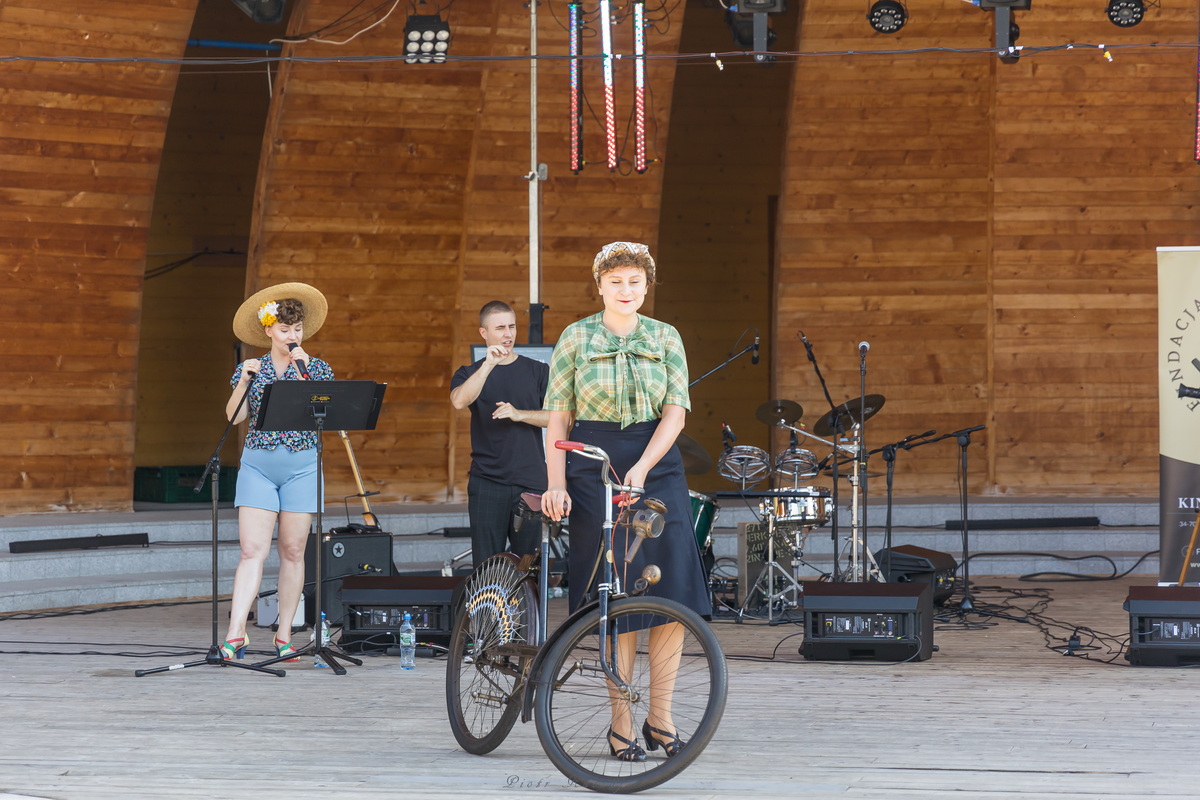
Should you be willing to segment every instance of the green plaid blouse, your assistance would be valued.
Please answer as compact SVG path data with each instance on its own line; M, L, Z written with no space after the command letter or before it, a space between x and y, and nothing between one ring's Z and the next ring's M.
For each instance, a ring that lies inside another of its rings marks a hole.
M641 315L633 332L627 337L615 336L602 323L603 311L567 326L559 338L551 360L549 384L544 406L546 410L574 412L576 419L617 422L624 428L632 424L660 418L664 404L678 405L690 410L687 360L681 337L673 326Z

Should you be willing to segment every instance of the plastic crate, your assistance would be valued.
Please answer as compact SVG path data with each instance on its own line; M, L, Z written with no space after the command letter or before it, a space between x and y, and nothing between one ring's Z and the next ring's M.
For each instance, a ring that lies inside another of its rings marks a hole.
M205 465L188 466L136 467L135 472L134 501L172 503L211 503L211 483L208 479L199 493L194 492L193 488L205 470ZM219 481L219 501L233 501L236 489L237 467L222 466Z

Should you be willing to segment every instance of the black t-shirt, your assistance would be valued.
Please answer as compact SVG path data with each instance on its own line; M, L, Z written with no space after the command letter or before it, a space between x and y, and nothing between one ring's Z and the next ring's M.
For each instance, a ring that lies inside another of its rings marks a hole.
M511 364L495 366L487 378L480 394L470 406L471 422L472 463L469 474L508 485L519 486L527 490L545 492L547 481L543 443L543 428L506 419L492 419L497 402L507 402L521 410L542 410L548 384L549 368L547 364L519 355ZM451 390L457 388L475 373L483 363L482 359L470 365L460 367L451 380Z

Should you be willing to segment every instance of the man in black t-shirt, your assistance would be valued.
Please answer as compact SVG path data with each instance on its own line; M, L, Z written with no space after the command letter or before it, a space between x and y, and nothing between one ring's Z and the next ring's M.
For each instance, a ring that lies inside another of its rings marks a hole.
M519 533L512 531L513 507L521 492L543 493L547 486L542 430L548 425L548 413L542 409L548 382L548 365L517 354L513 349L517 334L516 315L512 308L502 301L491 301L480 310L480 332L488 351L483 359L459 368L452 378L450 400L455 409L470 408L471 418L472 465L469 471L468 506L472 535L472 556L475 566L493 554L507 550L524 555L538 549L541 532L536 525L525 524Z

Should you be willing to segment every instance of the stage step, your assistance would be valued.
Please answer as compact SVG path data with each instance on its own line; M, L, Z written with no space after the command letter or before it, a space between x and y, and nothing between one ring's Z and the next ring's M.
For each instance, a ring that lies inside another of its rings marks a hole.
M126 514L49 515L0 519L0 613L178 598L207 598L211 590L211 513L208 505L169 507L139 504L139 510ZM1101 526L1084 528L1028 528L969 531L970 570L973 581L989 575L1017 575L1047 571L1089 575L1109 575L1113 568L1101 558L1067 562L1052 556L1102 555L1110 558L1121 572L1131 567L1143 554L1158 549L1158 502L1143 500L985 499L971 499L969 519L1045 520L1047 525L1069 517L1098 516ZM446 537L443 531L468 527L465 505L388 506L375 509L384 529L393 533L393 562L403 572L434 571L470 547L470 538ZM893 510L893 545L911 544L946 553L961 561L962 533L946 529L946 521L960 519L957 498L934 498L897 503ZM9 542L113 535L146 532L150 543L148 547L121 547L11 554ZM736 572L738 523L755 521L754 511L735 498L721 498L721 512L712 533L714 551L723 570ZM239 555L235 509L223 506L218 513L218 592L228 594ZM812 528L805 543L804 556L813 566L813 578L832 564L833 544L828 526ZM884 507L872 501L868 511L867 545L874 551L884 548ZM1140 562L1134 574L1156 577L1159 563L1155 555ZM272 588L277 561L274 551L268 561L263 589ZM326 528L347 523L344 511L325 514ZM841 553L851 529L843 520L839 533Z

